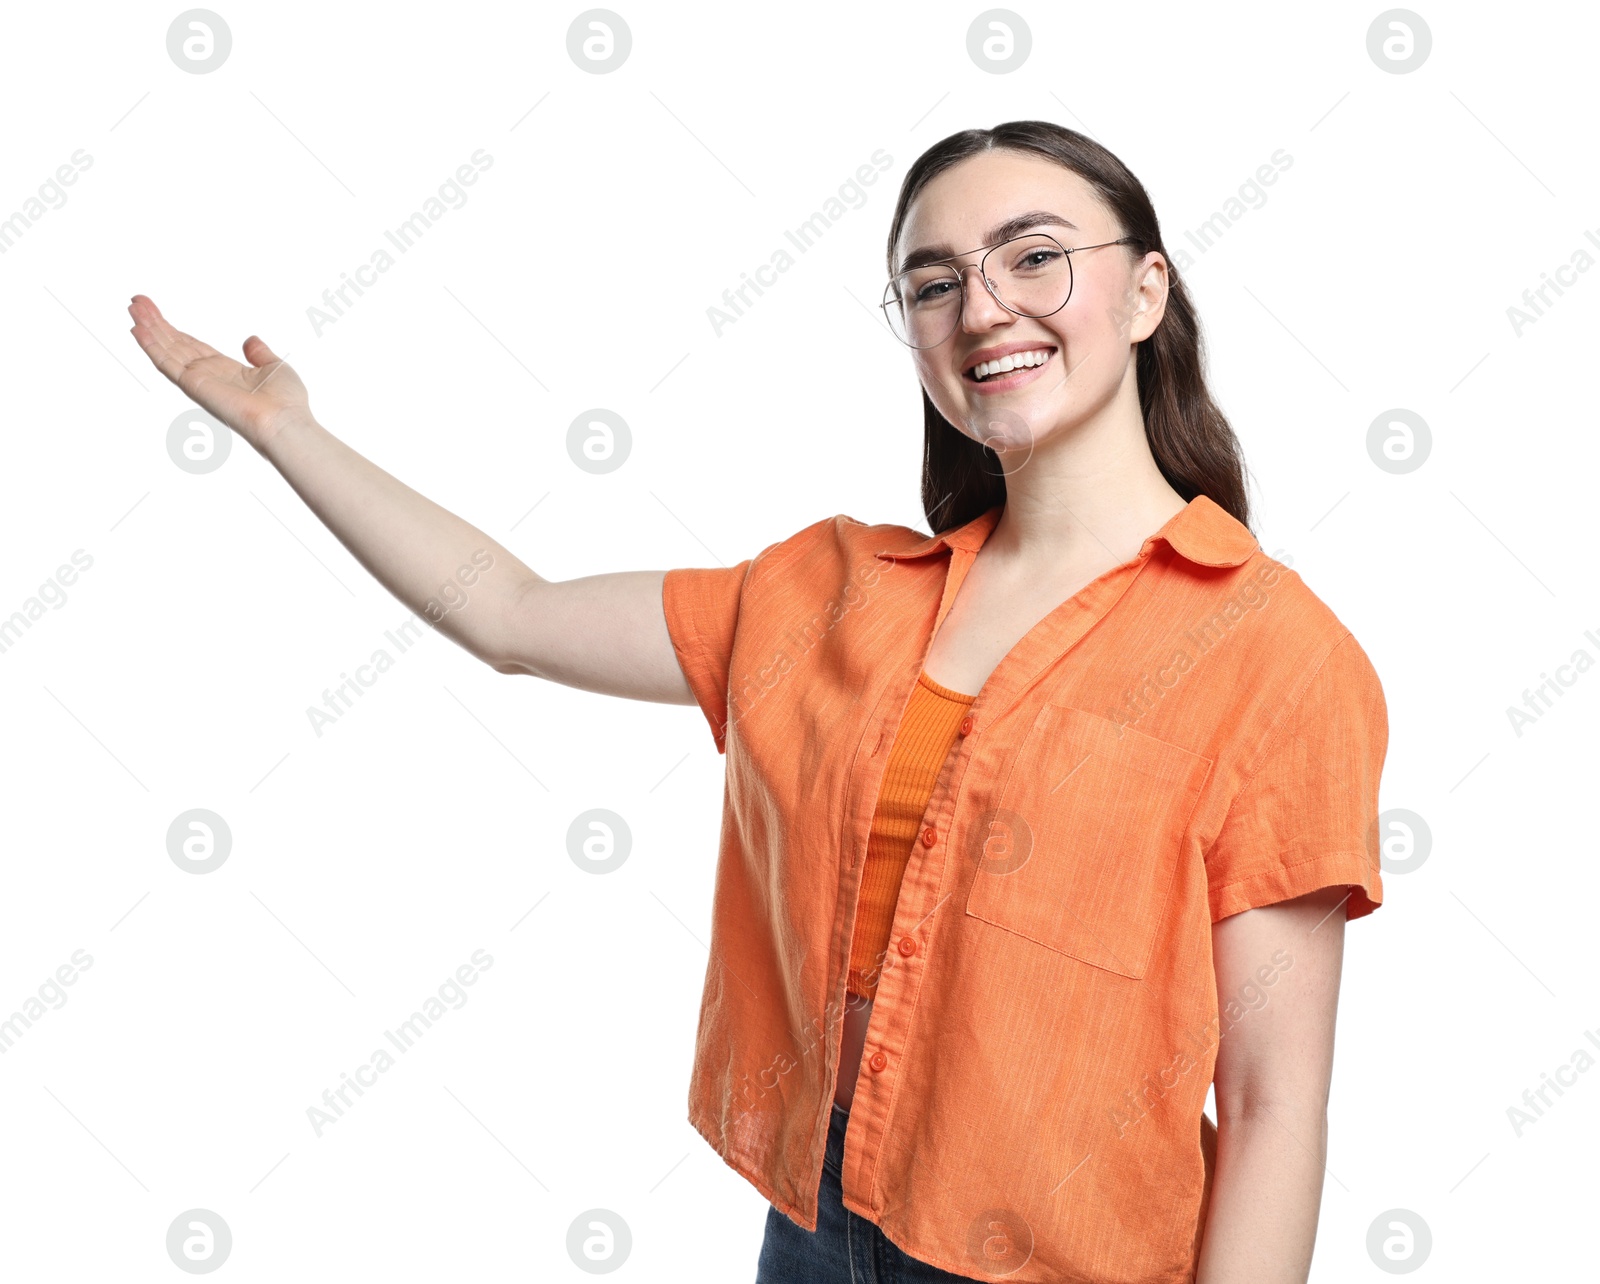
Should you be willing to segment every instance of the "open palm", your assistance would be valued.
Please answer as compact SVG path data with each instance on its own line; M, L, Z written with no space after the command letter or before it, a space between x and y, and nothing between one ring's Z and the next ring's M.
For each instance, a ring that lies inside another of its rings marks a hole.
M307 390L297 375L254 334L244 340L243 351L249 366L221 354L207 344L172 327L147 295L134 295L128 309L135 322L131 332L157 369L194 401L260 450L294 415L310 416Z

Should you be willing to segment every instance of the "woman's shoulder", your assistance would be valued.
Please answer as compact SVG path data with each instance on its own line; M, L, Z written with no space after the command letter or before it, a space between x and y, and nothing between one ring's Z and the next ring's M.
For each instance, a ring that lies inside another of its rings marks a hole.
M898 551L928 541L931 537L905 526L889 523L868 524L846 514L840 513L818 520L761 551L759 559L768 570L809 559L823 559L824 564L829 557L871 558L881 551Z
M1236 569L1222 599L1223 616L1233 620L1252 619L1251 639L1261 667L1276 670L1291 682L1302 681L1331 658L1343 657L1342 663L1371 670L1370 661L1349 625L1307 581L1291 555L1281 548L1270 554L1259 548Z
M933 544L933 537L895 523L866 523L840 512L813 522L789 536L769 545L754 556L743 578L744 602L752 607L762 603L777 604L787 611L798 603L825 603L843 594L847 596L876 585L882 573L895 569L896 558L879 554L903 554Z

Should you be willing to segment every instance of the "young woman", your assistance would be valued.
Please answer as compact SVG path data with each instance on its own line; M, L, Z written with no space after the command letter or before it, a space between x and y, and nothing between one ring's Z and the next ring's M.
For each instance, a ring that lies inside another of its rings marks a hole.
M342 444L312 417L304 385L256 336L245 340L243 366L171 327L146 296L133 298L134 335L161 372L263 454L372 574L416 610L479 548L492 551L495 569L436 627L494 668L624 697L700 705L728 769L710 952L688 1104L693 1126L771 1202L758 1282L989 1279L1287 1284L1307 1279L1320 1200L1343 926L1382 902L1374 833L1388 722L1378 677L1348 628L1250 534L1238 442L1204 385L1198 324L1141 183L1091 139L1046 122L1016 122L943 139L906 174L890 231L884 318L909 351L925 394L924 511L935 536L835 515L730 568L632 571L554 583ZM1203 1114L1214 1081L1218 1119Z

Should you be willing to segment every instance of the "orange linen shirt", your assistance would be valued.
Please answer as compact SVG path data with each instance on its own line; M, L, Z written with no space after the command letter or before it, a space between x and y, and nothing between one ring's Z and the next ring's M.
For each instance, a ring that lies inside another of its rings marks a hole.
M871 999L884 966L899 888L908 859L920 834L921 822L941 768L975 697L940 685L923 672L918 677L890 750L883 784L873 815L854 922L845 993Z
M1157 1284L1192 1280L1209 1197L1216 1131L1203 1113L1220 1024L1211 950L1211 924L1226 916L1329 886L1350 886L1346 918L1369 915L1382 900L1375 822L1388 719L1378 676L1354 637L1286 564L1266 555L1243 525L1202 495L1145 540L1138 554L1058 605L1009 650L978 693L934 788L902 880L844 1140L842 1202L912 1256L971 1279ZM813 1231L840 1049L848 956L871 821L892 742L934 635L1002 509L998 506L941 536L834 515L731 567L667 571L662 604L675 652L726 764L708 963L688 1097L688 1119L720 1156L796 1224ZM1260 959L1262 984L1294 960Z

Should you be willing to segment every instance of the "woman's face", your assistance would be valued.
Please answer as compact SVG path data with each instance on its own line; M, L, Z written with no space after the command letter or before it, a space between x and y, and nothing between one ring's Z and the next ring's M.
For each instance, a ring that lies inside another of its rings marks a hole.
M896 248L896 267L927 246L962 272L966 293L953 334L936 346L911 350L920 382L938 411L964 433L1016 461L1098 412L1132 376L1133 345L1150 335L1163 314L1167 267L1161 254L1131 255L1131 247L1109 246L1071 255L1072 287L1069 302L1052 316L1020 316L999 305L975 269L983 254L967 252L1020 232L1045 231L1069 249L1120 239L1124 232L1087 182L1065 167L1034 153L997 149L967 158L938 175L913 199ZM1048 353L1042 363L980 382L972 375L979 363L1021 352ZM1047 215L1009 233L999 230L1008 220L1038 212ZM990 257L987 273L996 281L1007 249Z

